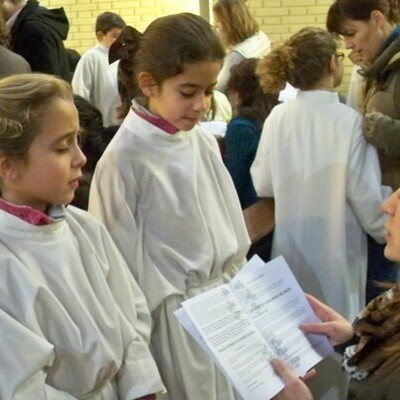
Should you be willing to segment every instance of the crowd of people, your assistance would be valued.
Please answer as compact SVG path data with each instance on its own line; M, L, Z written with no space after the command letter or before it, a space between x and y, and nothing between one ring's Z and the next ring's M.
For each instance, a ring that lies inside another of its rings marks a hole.
M337 351L300 378L283 359L269 360L286 385L275 400L394 400L398 398L400 369L400 295L396 265L400 260L400 110L397 99L399 75L400 9L397 0L333 0L327 14L326 27L305 27L274 46L258 24L245 0L217 0L213 6L214 26L200 16L185 12L156 18L142 33L111 11L97 16L94 29L98 43L81 56L64 48L69 26L64 9L47 9L34 0L0 0L0 330L1 336L0 399L185 400L236 400L239 395L207 353L184 330L174 314L184 301L230 280L245 265L251 244L242 211L266 196L275 200L275 223L271 257L284 255L320 322L301 324L304 333L326 335ZM351 108L337 91L343 75L343 54L340 39L356 64ZM218 140L204 122L216 119L224 122L226 130ZM280 92L289 85L297 90L292 99L280 101Z

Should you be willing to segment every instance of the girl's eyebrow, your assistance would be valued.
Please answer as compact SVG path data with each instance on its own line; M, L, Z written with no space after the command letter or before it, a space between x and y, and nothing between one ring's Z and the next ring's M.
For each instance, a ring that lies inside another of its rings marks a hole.
M54 139L52 143L56 144L70 138L75 136L77 134L76 131L73 131L66 133L55 139Z
M203 86L197 84L191 83L183 83L179 85L182 88L199 88ZM211 88L215 86L217 83L217 81L215 81L206 88Z

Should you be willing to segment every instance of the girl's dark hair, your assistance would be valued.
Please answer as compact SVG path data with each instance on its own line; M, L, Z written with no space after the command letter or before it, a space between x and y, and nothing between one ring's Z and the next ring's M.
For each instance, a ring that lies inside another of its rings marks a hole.
M185 64L195 63L203 61L223 62L225 51L212 26L203 18L194 14L188 13L180 13L159 18L152 22L147 28L144 33L134 60L136 75L141 72L145 71L151 73L158 86L166 79L178 75L184 71Z
M117 108L118 114L118 118L124 118L127 114L131 105L132 99L139 96L141 92L135 83L135 66L134 59L135 55L138 50L142 36L144 35L132 26L126 26L117 39L110 47L109 54L109 62L111 63L119 59L118 72L118 89L121 99L121 105Z
M254 120L261 127L273 107L278 104L278 94L268 94L264 92L260 84L259 78L256 74L256 71L259 59L253 58L242 60L239 64L234 65L231 70L231 75L227 85L227 94L238 93L240 101L237 107L235 105L235 116L238 116Z
M302 29L280 45L274 49L261 60L257 69L261 85L267 93L276 93L283 89L288 81L295 88L303 90L308 90L313 89L326 72L332 56L337 51L337 43L335 35L320 28L312 27L307 27Z
M397 24L400 20L398 0L336 0L329 8L327 16L326 24L328 31L338 34L344 34L343 27L345 20L350 19L360 21L369 21L372 11L377 10L381 12L388 20L391 23Z

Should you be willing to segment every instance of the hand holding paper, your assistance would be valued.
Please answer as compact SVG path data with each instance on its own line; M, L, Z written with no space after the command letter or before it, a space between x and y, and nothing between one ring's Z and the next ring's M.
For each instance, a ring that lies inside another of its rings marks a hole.
M303 323L319 321L282 256L266 264L256 255L229 283L210 290L182 303L182 308L175 313L180 322L214 360L245 400L265 400L271 398L285 386L282 380L275 372L269 361L273 358L281 358L291 366L297 375L303 375L324 357L333 351L326 337L319 335L306 334L298 327Z

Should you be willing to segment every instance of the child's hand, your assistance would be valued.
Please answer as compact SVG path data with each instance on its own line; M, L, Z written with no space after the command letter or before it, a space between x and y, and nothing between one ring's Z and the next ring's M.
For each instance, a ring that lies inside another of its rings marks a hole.
M354 336L354 331L351 323L333 309L321 302L311 295L306 294L308 300L315 313L320 319L322 323L303 323L300 327L304 332L308 333L325 334L329 339L332 345L336 345L344 343L350 340Z
M271 362L276 372L280 375L283 380L285 384L285 388L275 396L274 395L273 400L313 400L313 396L307 386L302 379L296 376L288 365L279 359L272 359ZM314 375L316 371L312 370L313 371L306 375L305 379L307 379Z

